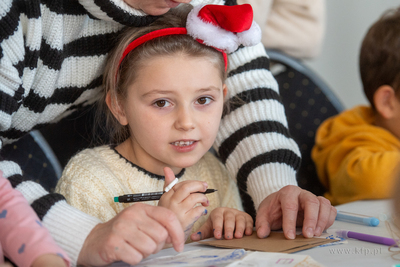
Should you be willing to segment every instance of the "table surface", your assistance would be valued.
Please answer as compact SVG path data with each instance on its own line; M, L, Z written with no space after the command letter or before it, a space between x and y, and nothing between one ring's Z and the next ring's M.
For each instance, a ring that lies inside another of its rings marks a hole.
M349 243L326 247L317 247L309 250L297 252L297 254L303 254L310 255L314 260L327 266L383 266L391 266L396 264L400 264L400 255L396 256L397 260L390 257L395 254L389 251L388 246L351 239L347 239ZM338 211L342 211L371 216L378 218L380 214L392 214L392 208L390 200L372 200L370 201L358 201L337 206L336 207ZM335 221L331 228L336 229L343 229L367 234L393 238L390 228L385 221L381 221L379 225L375 227L367 226L340 221Z
M350 267L365 266L391 266L396 264L400 264L400 254L396 257L398 260L391 258L394 253L388 250L388 246L351 239L347 239L348 243L323 247L317 247L307 250L296 252L296 254L307 255L311 256L314 260L328 267L333 266ZM380 214L392 214L392 208L389 200L373 200L369 201L358 201L337 206L336 207L338 211L342 211L372 216L378 218ZM340 221L335 221L331 228L336 229L343 229L368 234L393 238L392 234L385 221L381 221L379 225L375 227L366 226L357 224ZM195 242L185 245L184 251L188 251L201 248L206 249L208 247ZM171 248L160 251L157 255L151 255L150 258L178 254ZM118 264L117 266L123 266Z

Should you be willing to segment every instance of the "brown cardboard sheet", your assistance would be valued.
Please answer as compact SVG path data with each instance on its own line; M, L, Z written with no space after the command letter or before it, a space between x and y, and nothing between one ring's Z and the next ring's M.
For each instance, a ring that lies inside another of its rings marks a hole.
M291 253L315 247L321 245L338 241L338 240L327 239L321 238L306 238L301 235L297 235L294 240L289 240L285 238L283 233L275 232L271 232L267 238L262 239L258 238L255 231L251 236L245 236L240 239L233 239L227 240L223 239L219 240L199 241L199 243L212 246L224 248L242 248L246 250L257 251L272 252Z

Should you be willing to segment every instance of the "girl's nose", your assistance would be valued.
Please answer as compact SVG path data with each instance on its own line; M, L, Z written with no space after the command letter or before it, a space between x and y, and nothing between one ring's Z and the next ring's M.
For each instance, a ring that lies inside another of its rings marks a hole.
M193 115L190 111L190 110L184 108L180 108L177 112L177 116L175 122L175 128L179 130L188 131L189 131L195 128L195 124L194 120Z

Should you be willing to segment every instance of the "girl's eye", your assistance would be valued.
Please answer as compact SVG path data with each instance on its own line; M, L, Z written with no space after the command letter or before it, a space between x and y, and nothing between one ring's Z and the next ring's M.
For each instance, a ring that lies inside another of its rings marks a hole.
M209 97L202 97L198 99L197 102L202 105L205 105L210 103L211 102L211 98Z
M159 100L157 101L153 104L157 107L161 108L170 106L170 103L166 100Z

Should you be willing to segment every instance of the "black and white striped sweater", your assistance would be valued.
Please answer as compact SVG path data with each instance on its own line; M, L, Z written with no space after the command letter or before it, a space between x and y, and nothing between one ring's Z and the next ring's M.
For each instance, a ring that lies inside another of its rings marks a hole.
M147 25L156 19L130 7L120 0L0 0L0 149L6 144L16 140L33 129L55 122L84 106L92 104L97 98L102 79L101 74L105 59L114 38L124 25L135 26ZM296 184L295 174L300 162L300 152L296 144L290 137L283 106L279 96L278 86L268 69L269 61L261 44L253 47L241 48L229 56L229 76L226 82L232 96L239 97L244 100L242 104L233 106L223 118L218 136L214 146L231 175L236 178L246 205L254 210L267 195L289 184ZM23 180L21 168L15 163L1 158L0 169L16 188L25 196L56 240L67 252L71 258L72 262L76 262L80 250L87 235L99 221L69 206L61 195L48 193L36 182ZM202 3L233 5L236 0L192 0L193 6Z

